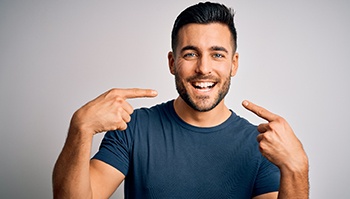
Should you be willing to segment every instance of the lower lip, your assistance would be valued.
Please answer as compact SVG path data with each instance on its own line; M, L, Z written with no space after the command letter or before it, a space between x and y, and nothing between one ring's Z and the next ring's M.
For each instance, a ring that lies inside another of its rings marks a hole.
M196 92L203 93L207 93L213 90L214 87L209 88L205 88L201 89L193 87L194 88Z

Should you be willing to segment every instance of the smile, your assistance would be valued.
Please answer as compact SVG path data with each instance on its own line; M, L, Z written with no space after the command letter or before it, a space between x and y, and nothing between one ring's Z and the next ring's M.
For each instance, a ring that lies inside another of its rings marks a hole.
M204 90L210 90L212 88L217 84L213 82L192 82L192 86L197 89Z

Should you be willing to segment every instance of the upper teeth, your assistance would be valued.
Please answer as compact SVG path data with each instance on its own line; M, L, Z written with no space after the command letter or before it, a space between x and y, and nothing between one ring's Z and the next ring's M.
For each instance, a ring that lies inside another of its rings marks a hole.
M198 87L204 88L213 86L215 84L212 82L196 82L194 85Z

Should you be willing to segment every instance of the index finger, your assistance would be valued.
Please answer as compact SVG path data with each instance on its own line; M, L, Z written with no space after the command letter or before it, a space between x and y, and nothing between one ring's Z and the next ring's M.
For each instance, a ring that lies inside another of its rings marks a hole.
M130 88L128 89L121 89L121 95L125 98L138 98L149 97L153 97L157 96L158 92L152 89L148 89L134 88Z
M255 104L246 100L245 99L242 103L243 106L248 110L252 112L258 116L270 122L276 120L277 117L279 116L271 112L266 109Z

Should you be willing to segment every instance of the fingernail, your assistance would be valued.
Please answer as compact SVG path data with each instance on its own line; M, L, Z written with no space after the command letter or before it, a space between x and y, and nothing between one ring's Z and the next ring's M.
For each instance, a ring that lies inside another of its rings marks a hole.
M156 90L152 90L152 95L158 95L158 92Z
M244 99L243 104L244 106L248 106L249 102L245 100Z

